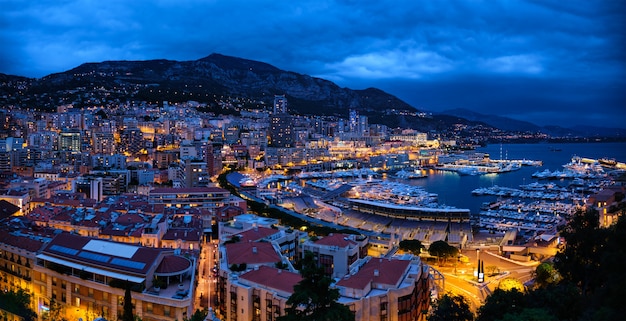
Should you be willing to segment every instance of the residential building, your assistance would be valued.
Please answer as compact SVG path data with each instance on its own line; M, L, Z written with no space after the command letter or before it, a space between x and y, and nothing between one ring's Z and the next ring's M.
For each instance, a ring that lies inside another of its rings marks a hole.
M123 312L123 304L126 284L130 285L135 315L144 320L179 320L191 316L193 307L194 261L175 254L174 250L143 247L62 233L55 236L36 256L36 263L33 269L33 289L38 315L48 311L52 300L61 305L62 313L69 320L102 318L115 321ZM162 278L167 286L166 290L161 289L157 291L153 286L155 278Z
M321 238L313 238L306 241L302 244L302 255L308 251L313 253L317 262L318 266L322 267L327 275L333 278L340 278L349 273L353 270L359 259L366 257L369 243L368 238L362 235L344 234L331 234Z

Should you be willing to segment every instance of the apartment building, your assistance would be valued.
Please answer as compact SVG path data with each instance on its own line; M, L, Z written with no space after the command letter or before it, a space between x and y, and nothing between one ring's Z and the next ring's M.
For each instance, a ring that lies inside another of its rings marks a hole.
M418 257L405 256L390 258L367 258L355 273L347 274L334 285L339 289L341 297L339 302L348 306L355 315L355 320L404 321L421 321L426 320L426 311L428 311L430 300L430 288L428 266L423 264Z
M191 207L201 207L214 209L224 206L231 193L226 190L216 187L192 187L188 188L158 188L154 189L149 192L149 204L163 204L168 207L181 207L187 205Z
M253 229L240 233L242 237L238 242L225 244L222 249L218 282L218 296L219 308L224 320L232 321L241 320L272 321L285 313L287 299L293 294L293 287L303 278L288 265L283 271L271 263L284 256L278 254L278 248L266 242L253 242L251 235L264 234L261 230L257 231ZM333 286L339 290L340 296L338 302L347 306L354 313L356 321L396 321L425 320L430 298L431 285L427 265L423 264L417 256L405 255L391 258L373 258L368 256L358 259L350 266L350 270L339 278L334 278L336 282ZM346 235L329 236L328 244L339 244L338 237L350 239ZM358 248L357 243L343 248L348 249ZM318 247L323 250L326 243L319 243ZM345 256L350 251L343 251Z
M52 300L60 305L61 312L68 320L88 320L100 317L110 320L116 320L122 313L126 286L131 286L131 295L134 307L134 313L143 320L179 320L192 315L195 261L176 254L175 250L144 247L69 234L62 233L57 235L37 253L32 275L32 288L37 314L42 315L49 311ZM153 283L156 278L163 279L166 288L154 288Z
M317 262L318 266L323 267L326 274L333 278L340 278L349 273L354 267L358 260L367 256L367 251L369 243L368 238L362 235L340 234L331 234L322 238L313 238L306 241L302 244L302 253L309 251L313 253Z

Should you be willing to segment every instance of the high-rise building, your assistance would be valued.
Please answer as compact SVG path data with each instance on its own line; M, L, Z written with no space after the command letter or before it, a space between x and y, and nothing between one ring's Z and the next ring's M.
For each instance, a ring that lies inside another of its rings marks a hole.
M120 143L121 151L129 153L132 155L138 153L144 147L143 140L143 134L139 128L135 127L130 127L122 130L120 137Z
M79 153L81 150L82 141L81 140L81 134L79 130L75 129L69 129L62 131L59 135L59 144L58 149L61 151L66 151L74 153Z
M113 133L107 132L94 132L92 138L93 146L92 144L93 154L103 154L110 155L114 154L116 150L115 147L115 142Z
M357 132L359 120L359 116L357 111L352 109L349 112L349 125L348 123L350 133L354 133Z
M277 147L288 148L293 146L292 118L289 114L283 113L278 114L274 114L271 118L271 122L269 130L270 142L269 146L273 147Z
M181 158L181 163L184 167L184 187L205 187L209 185L210 181L209 173L207 168L207 164L205 161L197 160L182 160Z
M273 114L287 113L287 98L283 95L275 95L273 109Z

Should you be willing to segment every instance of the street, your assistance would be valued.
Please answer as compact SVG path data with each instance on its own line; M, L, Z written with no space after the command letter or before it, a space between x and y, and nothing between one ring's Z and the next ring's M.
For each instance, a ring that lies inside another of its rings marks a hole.
M512 277L526 283L532 279L532 274L538 263L517 263L500 257L487 250L478 251L474 249L460 251L461 253L469 258L469 262L465 263L459 262L450 262L444 266L432 265L445 276L445 286L444 293L448 292L466 297L471 309L474 313L483 304L486 299L497 287L500 279L508 277ZM475 272L478 258L484 262L485 282L480 284L476 282ZM490 276L494 272L498 275Z
M203 244L199 260L198 287L196 291L196 297L194 301L194 310L199 309L201 310L209 307L213 307L216 296L217 286L217 277L216 279L217 270L214 270L218 261L217 240L209 240Z

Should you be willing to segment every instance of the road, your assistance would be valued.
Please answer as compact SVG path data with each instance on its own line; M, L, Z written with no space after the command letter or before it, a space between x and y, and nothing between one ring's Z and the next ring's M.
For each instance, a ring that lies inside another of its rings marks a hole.
M445 275L445 287L444 291L463 296L467 299L472 311L476 312L478 307L482 305L486 299L497 287L500 279L504 277L513 277L525 283L532 279L532 274L535 269L536 265L527 266L512 262L497 256L491 255L482 250L478 253L473 250L463 250L462 254L466 255L469 259L469 263L456 263L456 267L451 264L444 267L436 266L434 267ZM484 262L485 275L492 273L487 267L495 266L500 273L507 273L492 277L486 276L484 283L478 284L473 276L477 265L477 258Z
M196 292L196 297L194 301L194 310L198 309L202 310L202 309L214 306L214 302L216 298L217 284L217 279L213 270L218 261L217 240L208 239L202 246L199 262L198 286Z

